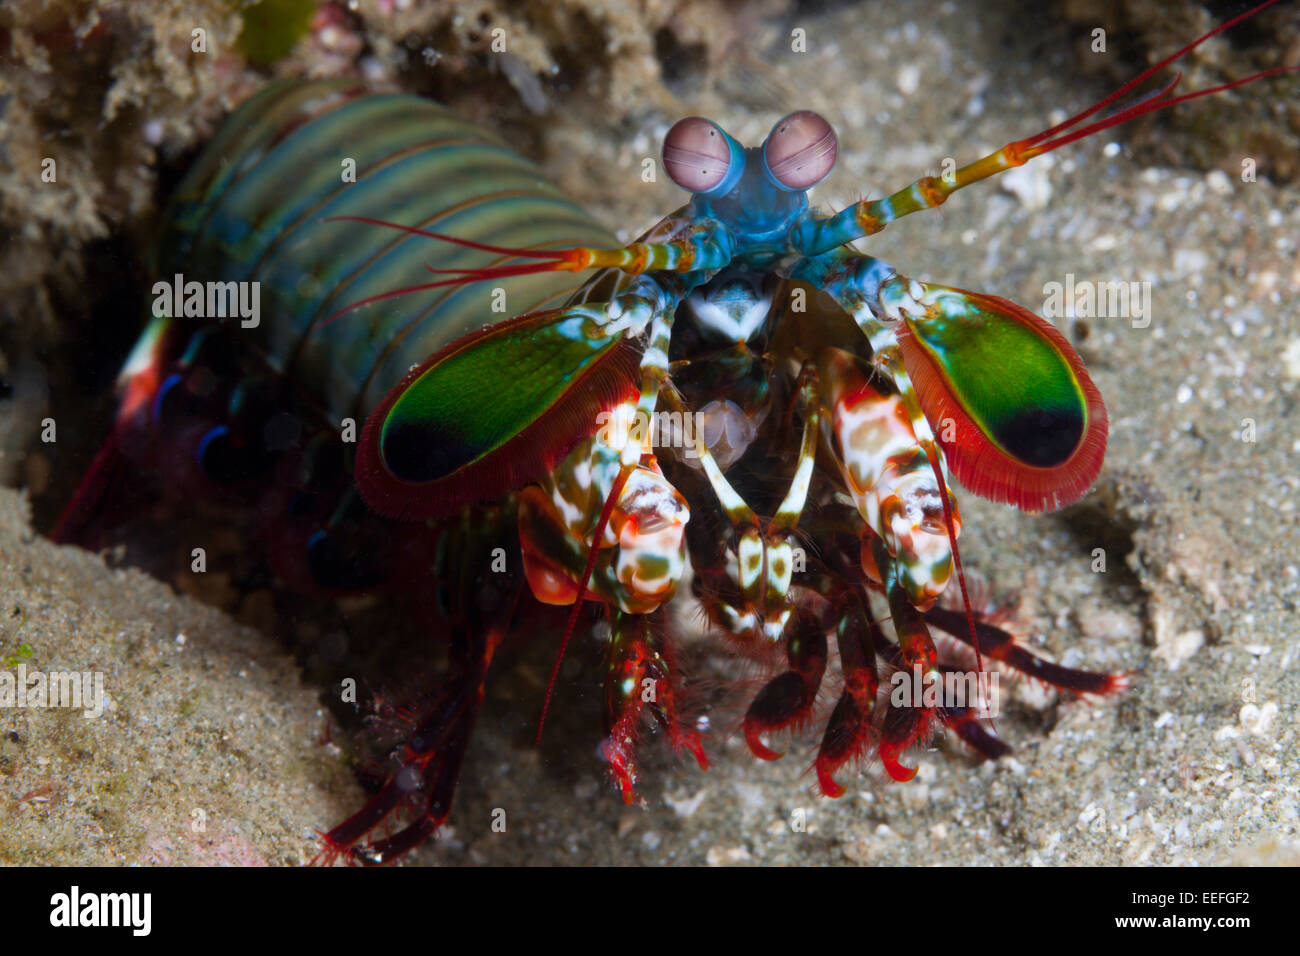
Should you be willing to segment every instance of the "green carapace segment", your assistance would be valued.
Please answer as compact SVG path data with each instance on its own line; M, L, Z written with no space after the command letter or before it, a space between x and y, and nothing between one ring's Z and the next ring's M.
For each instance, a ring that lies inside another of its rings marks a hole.
M972 299L983 298L969 295L944 303L944 314L907 322L917 340L930 356L952 395L986 436L1008 454L1028 465L1046 468L1065 463L1076 449L1087 427L1087 408L1084 393L1066 358L1041 334L1014 318L976 307Z
M549 411L588 370L618 344L617 338L593 338L589 321L577 315L556 323L553 314L544 313L494 329L465 348L455 349L429 366L398 396L383 424L379 443L384 464L393 476L408 483L423 483L440 479L504 445Z
M560 305L580 282L572 273L551 272L395 296L326 319L363 299L430 282L430 269L459 269L494 264L483 252L397 230L336 218L359 216L451 234L464 239L517 248L613 247L619 242L544 178L536 166L476 125L427 100L405 95L370 95L353 79L274 83L242 105L211 142L174 193L153 266L159 277L259 282L262 321L243 336L298 388L321 399L332 421L365 417L409 370L465 334L512 316ZM503 365L481 383L474 405L491 404L510 368Z

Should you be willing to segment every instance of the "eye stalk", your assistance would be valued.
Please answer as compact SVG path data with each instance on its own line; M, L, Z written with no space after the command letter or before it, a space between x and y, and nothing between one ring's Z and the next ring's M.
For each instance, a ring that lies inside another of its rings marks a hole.
M739 143L714 122L699 116L691 116L678 121L668 132L664 139L663 158L666 171L675 184L691 193L700 193L712 197L720 197L731 191L739 181L744 171L744 151Z
M769 181L776 187L789 192L804 192L828 176L836 161L838 146L836 134L828 121L813 111L801 110L788 114L775 125L764 142L762 149L764 171Z

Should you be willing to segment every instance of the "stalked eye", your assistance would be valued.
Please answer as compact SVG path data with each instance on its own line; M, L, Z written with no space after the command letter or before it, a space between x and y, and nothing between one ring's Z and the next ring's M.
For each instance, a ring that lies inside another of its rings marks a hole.
M666 135L663 148L663 158L666 171L673 182L689 192L720 196L730 191L738 181L743 171L743 150L737 142L716 124L702 117L692 116L678 121Z
M793 192L803 192L828 176L836 161L838 145L836 135L829 122L815 112L802 110L787 115L774 126L763 145L764 168L769 180L780 189Z

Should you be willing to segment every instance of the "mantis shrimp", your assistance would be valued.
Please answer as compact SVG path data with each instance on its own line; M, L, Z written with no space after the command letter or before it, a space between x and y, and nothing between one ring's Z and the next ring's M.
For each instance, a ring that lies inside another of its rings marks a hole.
M760 145L746 147L706 117L679 120L663 140L663 169L691 199L631 244L619 245L508 148L430 103L334 81L276 84L243 106L215 139L174 196L158 255L158 274L193 272L260 286L271 321L245 331L225 328L186 293L159 310L121 373L118 425L54 532L61 540L81 538L123 476L144 465L167 471L182 494L216 485L258 498L281 577L327 594L379 588L407 594L449 645L448 669L396 755L399 766L360 811L323 834L324 858L386 863L422 843L445 822L496 650L535 617L535 603L571 608L537 729L539 738L562 654L591 604L607 619L602 754L625 801L636 800L638 740L648 722L706 767L702 734L682 716L682 669L666 616L686 580L710 627L741 653L776 669L745 710L742 734L756 757L776 759L769 735L810 721L834 663L840 675L813 766L822 794L840 796L845 764L873 753L896 781L916 774L906 755L944 725L985 758L1008 752L973 701L894 702L881 685L900 672L937 685L970 665L963 653L941 651L934 629L967 647L980 671L986 658L1074 695L1115 694L1127 679L1042 660L972 607L958 547L962 521L951 478L975 494L1037 513L1077 502L1100 473L1107 441L1107 410L1078 353L1052 325L1009 299L913 279L851 246L973 184L1137 117L1286 71L1285 67L1175 96L1176 79L1152 96L1110 109L1178 57L1256 10L1216 27L1080 113L971 162L829 214L811 206L806 193L832 171L839 143L830 121L805 109L780 118ZM267 424L286 407L308 424L283 443L269 441ZM960 609L939 602L956 578ZM355 448L338 434L364 419ZM514 317L488 324L505 302Z

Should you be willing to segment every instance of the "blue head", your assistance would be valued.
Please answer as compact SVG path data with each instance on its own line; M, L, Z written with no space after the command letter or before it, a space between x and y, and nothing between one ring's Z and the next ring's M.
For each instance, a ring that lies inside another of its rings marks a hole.
M805 109L790 114L776 123L760 147L746 149L714 122L699 116L688 117L675 124L665 137L663 155L666 172L676 184L692 193L697 210L725 224L741 245L786 245L781 240L809 206L805 192L828 175L837 159L837 139L834 130L822 116Z

